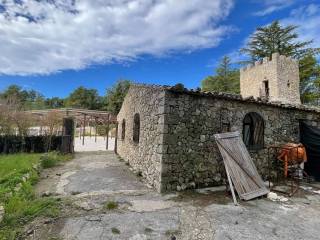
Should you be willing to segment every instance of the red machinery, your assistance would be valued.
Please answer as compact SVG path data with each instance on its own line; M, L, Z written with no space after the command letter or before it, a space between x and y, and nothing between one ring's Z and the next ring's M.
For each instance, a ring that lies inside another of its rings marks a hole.
M294 165L300 164L303 163L307 161L307 156L305 147L302 144L288 143L282 146L281 146L277 159L284 162L284 176L287 177L288 175L288 167Z

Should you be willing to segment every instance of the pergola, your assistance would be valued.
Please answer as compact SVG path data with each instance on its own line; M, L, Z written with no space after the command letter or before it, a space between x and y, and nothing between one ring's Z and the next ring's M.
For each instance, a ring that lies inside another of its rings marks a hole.
M109 136L110 124L116 124L117 129L117 120L115 115L109 112L105 111L90 110L86 109L66 108L62 108L60 109L53 109L37 110L27 111L30 113L40 118L40 119L50 113L54 113L59 114L63 118L73 118L75 122L76 126L80 126L80 139L82 136L82 143L84 146L85 142L86 126L90 127L90 137L91 135L91 129L93 125L97 129L97 125L102 125L106 126L106 147L108 150ZM95 139L97 136L97 131L95 131Z

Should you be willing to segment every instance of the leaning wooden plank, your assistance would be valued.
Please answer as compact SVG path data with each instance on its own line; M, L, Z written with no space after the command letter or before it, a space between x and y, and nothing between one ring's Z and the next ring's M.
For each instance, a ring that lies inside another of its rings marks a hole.
M226 167L226 171L228 179L229 184L233 199L235 205L237 206L238 204L234 190L233 186L232 181L227 168Z
M220 149L224 156L224 159L226 163L226 167L228 168L231 173L231 177L233 181L239 195L243 199L242 194L248 192L253 192L259 190L260 183L263 187L263 183L261 179L256 179L255 175L259 175L251 171L254 169L252 166L250 170L250 165L246 164L245 160L241 158L237 159L238 156L243 156L238 153L243 151L237 147L238 143L238 139L230 139L230 133L227 136L228 139L221 139ZM235 164L235 158L237 162L238 161L243 161L242 164ZM238 137L240 134L232 134ZM248 171L244 168L245 165L248 169ZM226 150L230 145L230 149L226 151ZM248 177L248 172L249 172L250 177ZM224 148L221 147L224 145Z
M233 133L216 134L215 137L219 150L223 158L226 170L238 194L241 199L247 200L267 194L269 191L265 186L263 181L256 168L251 158L249 153L244 144L240 136L240 132L231 132Z

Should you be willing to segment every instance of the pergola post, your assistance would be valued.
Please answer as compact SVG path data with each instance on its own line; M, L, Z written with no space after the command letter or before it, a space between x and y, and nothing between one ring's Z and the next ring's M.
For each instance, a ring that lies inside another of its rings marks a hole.
M110 125L109 121L110 117L108 114L107 120L106 135L106 150L110 149L109 148L109 128L110 126L109 123Z
M85 141L85 136L86 122L86 114L84 114L83 130L83 136L81 137L83 137L82 141L82 145L84 145Z
M92 119L91 117L89 122L90 132L90 139L92 136Z
M95 116L95 144L97 141L97 119Z

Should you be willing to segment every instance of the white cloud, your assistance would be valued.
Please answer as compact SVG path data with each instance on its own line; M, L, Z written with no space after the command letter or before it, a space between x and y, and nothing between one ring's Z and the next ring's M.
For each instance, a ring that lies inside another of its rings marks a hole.
M33 0L0 0L0 74L17 75L40 74L47 74L68 69L82 69L93 64L101 64L119 61L129 61L144 54L159 55L167 54L173 51L190 50L217 46L226 35L232 31L232 27L220 24L222 20L229 14L233 6L233 0L188 0L184 1L174 0L62 0L46 0L41 1Z
M295 0L265 0L263 1L259 1L260 4L262 2L263 6L263 10L254 13L254 15L259 16L263 16L282 10L291 6L297 1Z
M306 41L313 40L313 42L311 46L316 48L320 48L320 29L319 25L320 21L320 5L314 4L310 4L298 8L291 11L291 13L289 17L285 19L281 20L282 24L289 25L289 24L298 26L297 32L298 32L300 41Z

